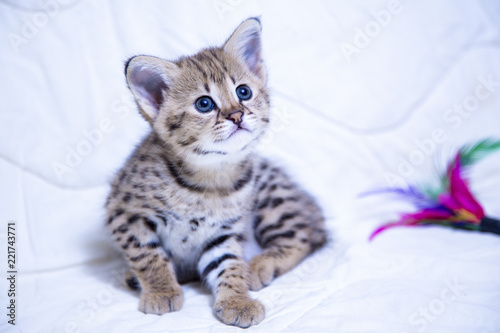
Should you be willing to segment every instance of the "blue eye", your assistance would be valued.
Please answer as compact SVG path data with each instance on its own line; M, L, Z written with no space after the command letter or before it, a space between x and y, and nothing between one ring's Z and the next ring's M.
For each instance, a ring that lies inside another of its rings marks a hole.
M236 88L236 93L239 99L242 100L247 100L251 98L252 96L252 92L250 88L248 86L244 85L241 85Z
M198 111L204 113L208 112L214 109L215 105L215 104L211 98L207 96L203 96L203 97L198 98L195 103L195 106Z

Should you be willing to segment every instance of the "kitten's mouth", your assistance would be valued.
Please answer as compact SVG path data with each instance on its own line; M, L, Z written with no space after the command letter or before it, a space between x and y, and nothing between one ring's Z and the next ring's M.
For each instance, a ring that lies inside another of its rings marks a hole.
M251 131L247 129L242 127L237 127L227 138L226 140L230 138L234 135L238 133L240 133L244 131L250 132Z
M218 143L226 142L230 139L238 136L244 132L252 133L253 131L247 128L241 126L237 126L227 137L223 137L216 140L213 142Z

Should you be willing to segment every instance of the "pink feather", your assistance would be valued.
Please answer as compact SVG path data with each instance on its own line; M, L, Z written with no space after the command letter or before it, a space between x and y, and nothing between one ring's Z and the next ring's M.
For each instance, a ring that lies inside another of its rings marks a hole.
M417 226L420 222L428 220L447 220L454 215L450 212L442 210L430 209L425 209L415 213L402 214L400 220L392 223L386 224L378 228L370 235L369 239L370 241L376 236L383 231L390 228L400 226L407 226L409 227L413 226Z
M460 156L461 155L457 154L455 161L450 173L450 186L449 191L455 202L462 208L468 211L473 214L480 219L485 216L484 210L469 190L467 185L462 177L460 173L461 169L460 164Z

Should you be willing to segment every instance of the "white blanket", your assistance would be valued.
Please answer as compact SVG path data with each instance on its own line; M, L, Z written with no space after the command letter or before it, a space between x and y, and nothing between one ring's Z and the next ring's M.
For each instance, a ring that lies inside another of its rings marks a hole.
M7 275L7 223L16 224L16 297L6 297L11 282L2 277L0 285L0 332L233 332L239 329L221 324L212 314L210 294L197 283L184 285L185 302L181 311L158 316L138 312L138 295L123 286L124 263L112 246L104 226L104 203L112 176L150 128L138 113L124 82L123 63L130 55L149 54L171 59L195 52L203 46L220 44L245 17L262 15L264 52L272 90L274 119L271 131L259 149L279 162L318 199L325 212L332 243L263 290L251 294L266 306L266 320L247 331L264 332L399 332L480 333L500 332L500 238L494 235L437 228L403 228L386 231L369 243L368 236L378 225L396 219L399 212L411 210L411 206L381 195L360 199L359 194L372 188L431 180L434 170L442 168L460 144L487 137L500 137L500 2L493 0L459 1L448 0L298 1L232 0L190 1L46 0L0 1L0 179L2 271ZM500 157L492 155L473 168L470 177L473 190L490 216L500 217ZM7 322L10 299L16 303L15 327Z

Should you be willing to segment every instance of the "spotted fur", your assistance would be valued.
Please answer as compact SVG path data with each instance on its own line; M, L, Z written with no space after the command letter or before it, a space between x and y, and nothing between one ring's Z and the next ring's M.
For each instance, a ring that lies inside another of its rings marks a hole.
M114 179L107 203L107 225L115 242L122 251L131 268L125 282L132 288L141 290L139 309L145 313L160 314L181 309L183 299L181 284L198 278L214 292L214 315L226 324L247 328L264 319L264 306L249 297L248 289L257 290L267 285L276 277L290 270L309 254L322 246L326 240L322 213L311 197L294 184L283 171L252 151L268 125L270 102L266 82L266 75L261 56L260 23L257 19L248 19L242 23L222 47L205 49L194 55L170 61L148 56L133 57L125 64L127 81L142 114L152 127L151 133L146 137ZM243 259L242 243L253 235L264 250L247 264ZM202 96L209 96L216 106L209 112L198 112L194 103ZM252 90L252 98L242 101L234 91L243 84Z

